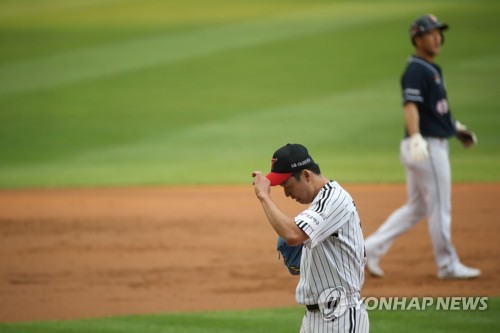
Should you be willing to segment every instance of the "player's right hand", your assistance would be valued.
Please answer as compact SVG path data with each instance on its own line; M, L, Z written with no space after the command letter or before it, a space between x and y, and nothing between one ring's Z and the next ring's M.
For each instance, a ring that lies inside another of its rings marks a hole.
M254 179L253 183L255 192L257 197L257 198L261 199L264 197L269 195L270 191L270 181L263 175L261 171L255 171L251 174Z
M425 140L421 135L420 133L414 133L410 138L410 157L412 161L416 162L420 162L425 160L428 159L429 155L428 143Z

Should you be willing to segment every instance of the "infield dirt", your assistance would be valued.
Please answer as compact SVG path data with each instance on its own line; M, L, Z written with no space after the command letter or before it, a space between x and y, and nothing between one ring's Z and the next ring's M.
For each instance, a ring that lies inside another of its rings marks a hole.
M294 295L297 278L288 274L275 249L276 235L267 222L251 186L99 189L0 190L0 321L55 320L133 314L291 306L295 304ZM366 275L362 296L500 296L499 234L500 230L500 184L454 184L453 189L453 241L464 263L481 269L483 273L479 279L468 281L441 281L436 278L436 269L425 221L397 240L381 264L387 274L382 280ZM355 199L359 210L365 236L371 234L393 210L406 201L404 185L361 185L343 184ZM291 216L306 208L284 197L280 188L275 188L272 196Z

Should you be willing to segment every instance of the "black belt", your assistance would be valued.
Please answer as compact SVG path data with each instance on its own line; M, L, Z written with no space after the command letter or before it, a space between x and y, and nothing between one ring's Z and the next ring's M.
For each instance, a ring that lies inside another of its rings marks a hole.
M314 304L310 305L306 305L307 310L310 311L315 311L319 310L319 305L317 304Z

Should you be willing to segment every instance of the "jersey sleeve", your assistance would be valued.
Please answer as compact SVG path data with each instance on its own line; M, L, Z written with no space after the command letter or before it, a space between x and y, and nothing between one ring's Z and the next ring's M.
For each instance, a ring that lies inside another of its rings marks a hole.
M425 79L423 75L423 71L419 70L416 66L409 65L406 70L402 77L401 82L403 98L403 105L409 102L420 103L424 103L424 91L425 87L424 85Z
M294 222L309 236L309 240L305 245L311 248L315 247L342 227L351 217L355 213L356 208L349 194L341 188L330 187L324 191L320 195L309 208L297 215Z

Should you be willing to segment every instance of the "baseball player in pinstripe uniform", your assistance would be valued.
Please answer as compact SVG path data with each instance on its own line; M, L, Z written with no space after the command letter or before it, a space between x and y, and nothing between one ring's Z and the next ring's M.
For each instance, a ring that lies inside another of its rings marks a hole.
M369 332L369 320L365 307L360 298L360 293L364 280L365 253L363 236L357 209L351 196L335 181L330 181L321 174L319 167L314 161L305 147L299 144L287 144L276 151L273 156L271 172L265 176L259 171L253 172L255 192L271 225L279 235L291 246L302 245L302 254L300 266L300 277L296 292L296 302L306 306L306 313L302 321L301 333L330 332ZM275 204L270 195L270 187L279 185L283 188L285 196L310 206L295 217L288 216Z
M406 130L406 137L402 140L400 148L401 158L406 170L408 199L407 203L394 212L375 233L366 239L367 268L373 275L381 277L384 273L379 264L379 260L389 249L394 240L427 216L436 263L438 267L438 279L465 279L479 277L480 270L468 267L462 264L451 241L451 177L449 155L448 138L455 136L468 148L476 143L476 136L461 124L453 119L448 103L446 90L441 68L434 62L434 58L439 54L444 40L443 31L448 29L448 24L443 24L433 15L425 15L415 20L410 28L410 38L416 49L416 54L409 58L406 69L401 79Z

